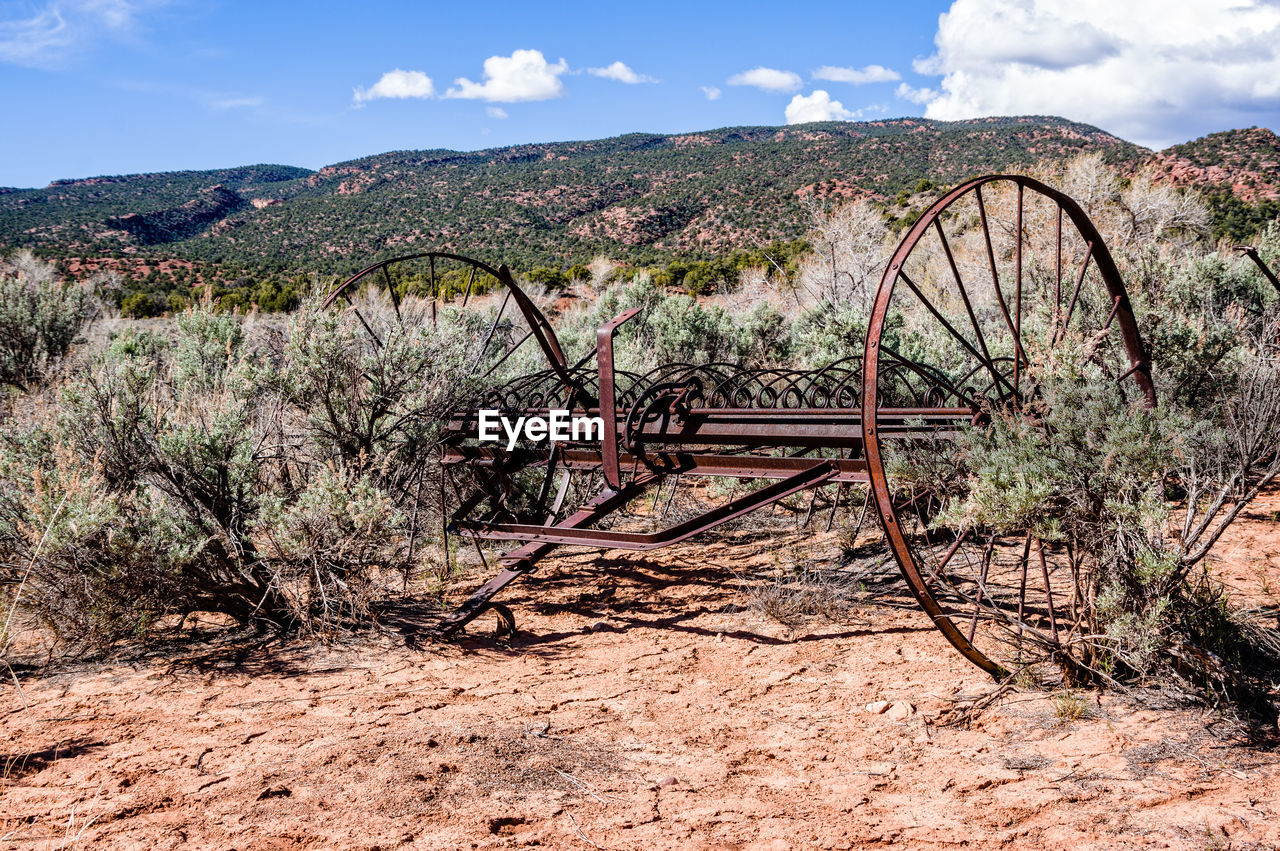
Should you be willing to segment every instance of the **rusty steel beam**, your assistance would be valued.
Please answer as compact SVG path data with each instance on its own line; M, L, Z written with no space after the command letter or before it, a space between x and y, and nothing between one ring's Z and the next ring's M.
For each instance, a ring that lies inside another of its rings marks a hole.
M772 504L792 494L828 482L839 470L834 462L825 461L816 464L809 469L795 474L686 521L653 533L607 531L563 526L547 527L528 524L506 524L475 522L459 522L454 525L460 533L486 539L505 540L523 540L533 543L571 545L642 551L657 549L677 543L762 507Z
M502 556L503 568L434 628L431 637L442 640L449 638L489 608L492 598L510 584L533 570L540 560L555 549L555 544L546 542L530 542ZM567 530L589 525L608 515L617 508L643 493L649 486L660 481L662 477L655 474L640 474L620 490L606 490L563 521L551 528Z
M832 483L860 483L868 481L865 460L860 458L834 459L762 456L741 454L714 454L674 451L655 453L661 457L663 470L668 473L701 477L722 477L783 479L825 462L836 464L837 471L832 479ZM441 459L444 465L465 465L478 468L498 466L530 467L547 463L546 454L525 449L507 450L497 448L459 446L445 449ZM601 471L603 464L602 453L587 449L565 449L560 454L557 464L560 468L575 471ZM620 468L633 468L642 463L638 456L623 452L618 457Z
M843 409L791 409L777 410L692 408L686 413L641 423L632 433L646 444L757 446L860 448L862 443L862 412ZM954 427L970 422L975 412L970 408L880 408L883 432L905 437L954 436ZM451 442L478 437L479 412L470 411L454 415L447 425L446 439ZM508 417L549 415L549 408L531 408L504 412ZM616 414L613 421L617 430L625 429L625 415ZM599 409L592 408L581 411L584 416L598 416ZM606 438L610 419L602 417L606 425Z

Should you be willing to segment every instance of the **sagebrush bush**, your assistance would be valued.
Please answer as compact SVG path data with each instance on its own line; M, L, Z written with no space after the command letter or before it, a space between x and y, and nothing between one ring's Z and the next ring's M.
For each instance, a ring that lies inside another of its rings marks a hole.
M99 306L91 291L92 284L82 285L65 281L54 276L52 267L26 255L17 257L0 266L0 384L26 391L40 380L49 368L63 358L86 326L99 313Z
M374 590L425 565L424 545L439 531L438 440L446 412L466 402L478 383L467 375L466 361L476 346L465 325L399 324L370 310L377 342L350 313L321 312L312 301L280 330L197 306L176 319L169 339L150 332L124 331L81 365L63 384L13 410L0 453L0 554L10 589L22 582L21 603L74 650L95 649L146 631L162 617L200 611L221 612L247 625L300 628L319 634L368 622Z

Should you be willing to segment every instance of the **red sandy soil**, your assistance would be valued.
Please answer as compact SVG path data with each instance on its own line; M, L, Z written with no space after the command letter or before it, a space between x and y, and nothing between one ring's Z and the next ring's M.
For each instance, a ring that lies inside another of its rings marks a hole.
M1082 701L1037 690L1011 693L965 728L940 723L957 699L989 692L992 683L957 655L915 608L871 604L850 624L815 623L792 632L748 608L741 580L837 547L834 534L728 532L708 542L647 555L579 553L548 561L542 572L506 594L522 630L510 647L488 636L489 618L459 644L410 649L394 633L337 647L225 645L214 637L144 661L99 663L30 674L0 705L0 846L16 848L500 848L721 849L857 848L894 843L907 847L1130 848L1275 848L1280 841L1280 760L1267 746L1246 746L1210 711L1107 694L1083 693ZM1280 585L1280 497L1271 496L1232 531L1219 569L1254 602L1276 602L1268 580ZM915 714L899 719L864 708L876 700L909 702ZM1083 719L1059 719L1071 705L1083 705Z

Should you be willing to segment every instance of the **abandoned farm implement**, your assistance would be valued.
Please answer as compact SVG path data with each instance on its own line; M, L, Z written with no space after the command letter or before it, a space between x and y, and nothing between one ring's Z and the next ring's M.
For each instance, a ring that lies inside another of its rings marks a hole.
M730 364L665 364L642 375L618 369L614 345L628 324L644 322L638 308L625 311L599 329L592 349L570 362L549 321L504 267L438 251L374 263L334 289L327 303L348 299L364 287L385 288L401 316L393 275L408 264L427 271L432 294L438 294L437 262L466 276L466 304L478 275L496 281L506 291L476 364L501 363L531 337L546 367L510 381L475 407L453 412L444 437L441 494L452 498L444 533L512 543L499 572L435 627L436 636L446 638L489 609L514 629L511 613L493 598L561 545L647 551L679 542L800 492L835 486L832 517L843 493L863 489L911 593L941 633L965 658L993 676L1004 677L1031 646L1039 656L1069 663L1083 644L1082 558L1069 538L1048 540L1031 530L951 529L935 522L945 497L918 468L944 460L968 430L981 429L995 416L1035 417L1046 401L1035 384L1040 369L1074 342L1131 403L1155 404L1150 367L1124 283L1098 230L1075 200L1029 177L996 175L973 179L947 192L917 219L890 258L871 303L862 353L813 369L749 369ZM700 476L759 481L757 488L664 528L644 532L607 528L601 522L648 491L653 496ZM602 423L590 440L482 442L479 434L481 410L495 410L513 419L564 410ZM512 301L525 326L519 335L494 335ZM501 338L509 341L497 362L486 352Z

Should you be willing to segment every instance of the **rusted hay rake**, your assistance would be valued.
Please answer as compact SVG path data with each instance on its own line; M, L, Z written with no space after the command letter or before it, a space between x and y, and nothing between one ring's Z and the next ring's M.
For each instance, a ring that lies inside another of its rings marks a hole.
M1084 560L1070 541L1042 540L1033 531L953 530L933 522L944 495L915 470L946 459L965 429L981 429L995 412L1031 411L1043 401L1034 376L1069 343L1077 344L1127 399L1155 404L1149 365L1123 282L1102 237L1080 207L1063 193L1025 176L987 176L967 182L944 195L913 224L888 263L872 306L863 353L813 370L746 369L730 364L667 364L641 375L615 367L615 338L638 311L630 309L599 329L594 347L574 363L568 360L550 323L506 269L455 255L430 253L376 263L339 286L328 299L350 298L363 286L386 286L400 315L393 279L414 262L425 292L440 294L437 261L466 270L465 302L478 278L505 289L499 314L484 340L487 351L511 301L528 329L497 361L532 337L548 366L507 383L474 409L455 411L448 424L442 461L457 500L447 530L471 538L519 542L501 558L502 569L437 626L437 635L447 638L489 608L511 623L510 613L492 598L560 545L647 550L674 544L799 492L834 485L838 494L864 487L911 593L944 636L970 661L997 678L1008 675L1010 662L1028 652L1069 661L1084 651ZM647 491L707 476L763 481L762 486L653 532L601 528L602 521ZM600 434L562 442L522 440L512 447L478 440L485 408L510 417L547 417L557 410L600 419ZM493 359L481 351L476 366Z

